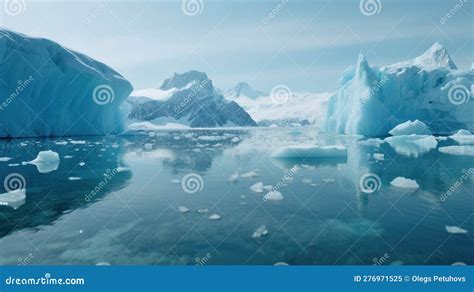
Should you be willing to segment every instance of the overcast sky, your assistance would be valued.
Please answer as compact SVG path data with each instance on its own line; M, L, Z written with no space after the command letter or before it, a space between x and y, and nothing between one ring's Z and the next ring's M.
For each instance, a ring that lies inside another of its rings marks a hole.
M5 13L5 4L1 15L1 26L26 34L49 38L75 50L82 52L107 64L117 70L130 80L136 89L158 87L164 79L176 72L182 72L194 69L207 72L218 88L228 89L240 81L248 81L254 88L269 91L274 85L285 84L295 91L324 91L336 88L340 74L348 66L354 64L360 51L366 52L370 65L383 66L417 56L426 50L437 40L444 45L459 68L465 69L470 67L473 61L473 31L472 20L473 2L461 0L365 0L374 2L378 9L374 15L368 16L361 12L359 0L335 1L285 1L231 1L185 0L197 3L197 14L193 16L192 3L184 9L181 1L87 1L80 2L60 1L4 0L9 1L23 1L23 10L17 16Z

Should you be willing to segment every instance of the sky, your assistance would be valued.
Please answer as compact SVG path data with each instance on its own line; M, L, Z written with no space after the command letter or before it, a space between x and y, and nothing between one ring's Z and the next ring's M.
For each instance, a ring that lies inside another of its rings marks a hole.
M56 1L4 0L0 17L0 26L29 35L49 38L69 48L86 54L107 64L122 74L138 89L159 87L164 79L176 73L197 70L206 72L218 89L225 90L242 81L248 82L256 89L267 91L278 85L286 85L293 91L307 91L316 92L331 91L337 88L337 82L344 69L356 63L359 52L366 53L370 65L383 66L412 58L421 54L437 40L445 46L459 69L469 69L473 61L473 0L341 0L301 1L291 0L269 1L221 1L199 0L167 1L123 1L113 0L91 1ZM373 12L366 9L371 3L377 8ZM6 7L13 2L20 5Z

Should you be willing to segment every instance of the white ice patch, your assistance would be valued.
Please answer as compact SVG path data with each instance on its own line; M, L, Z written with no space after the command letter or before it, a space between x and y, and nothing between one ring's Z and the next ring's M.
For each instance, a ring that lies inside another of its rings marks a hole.
M268 231L265 225L262 225L258 227L252 235L252 238L259 238L263 236L266 236L268 233Z
M178 212L181 213L187 213L191 210L189 209L188 208L183 206L179 206L178 208Z
M79 177L75 177L71 176L72 177L68 177L68 180L73 181L81 180L83 178Z
M228 179L229 182L234 183L238 181L239 174L237 173L239 172L236 172L232 174Z
M256 183L250 187L250 191L251 190L257 193L262 193L263 191L263 182L258 182Z
M438 150L443 153L448 154L462 156L474 156L474 146L448 146L444 147L440 147Z
M385 139L395 151L399 154L407 156L416 158L423 154L424 154L437 147L438 142L434 136L405 135L397 136L389 137Z
M384 154L380 153L374 153L373 155L374 159L378 160L379 161L383 161L384 159Z
M431 135L431 132L426 125L422 122L418 120L414 120L416 121L408 121L404 123L400 124L395 127L390 131L389 130L389 134L393 136L412 135Z
M468 231L462 228L455 226L445 226L447 232L453 234L464 234L468 233Z
M275 190L268 192L264 197L265 200L274 201L283 200L283 195L278 191Z
M11 160L14 158L8 157L0 157L0 162L6 162Z
M217 214L214 214L210 216L209 219L210 220L220 220L221 218L221 216Z
M25 203L26 195L26 189L18 189L20 190L11 191L6 193L0 194L0 205L7 206L12 207L10 208L16 209L18 208Z
M414 180L409 179L402 177L398 177L393 180L392 180L390 184L395 187L409 189L418 189L419 187L418 183Z
M457 133L449 137L452 139L459 143L459 144L464 145L474 144L474 135L470 132L466 130L459 130Z
M318 158L341 157L347 157L347 148L342 145L333 145L331 146L296 146L286 147L281 149L274 153L273 153L272 157L279 158Z
M259 174L258 169L254 169L256 170L253 170L247 173L245 173L239 176L242 178L253 178L259 176Z
M37 167L38 172L43 173L48 173L57 170L59 166L60 160L58 153L55 152L51 150L46 150L48 151L40 151L36 159L32 160L27 163L32 164Z

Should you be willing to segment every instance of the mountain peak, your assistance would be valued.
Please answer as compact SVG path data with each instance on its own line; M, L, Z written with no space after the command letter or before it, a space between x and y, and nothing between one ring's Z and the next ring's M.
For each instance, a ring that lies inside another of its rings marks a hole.
M208 82L211 82L206 73L194 70L189 71L184 73L178 74L180 73L175 73L172 77L165 80L161 86L160 89L164 90L168 90L172 88L177 88L179 89L188 86L191 82L195 82L196 84L200 84Z
M251 99L255 99L261 96L265 96L265 93L257 90L255 90L246 82L239 82L235 87L229 90L224 94L231 99L236 98L241 96L245 96L251 98Z

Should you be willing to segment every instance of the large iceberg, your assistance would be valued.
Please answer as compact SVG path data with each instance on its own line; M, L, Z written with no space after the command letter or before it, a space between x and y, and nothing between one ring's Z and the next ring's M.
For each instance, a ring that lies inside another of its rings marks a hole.
M57 43L43 38L34 38L2 28L0 32L0 60L2 64L0 70L0 137L62 136L69 135L98 135L122 132L122 117L118 110L119 106L127 97L132 90L132 85L118 73L104 64L85 55L63 47Z
M437 42L423 54L415 59L380 68L370 66L365 56L360 54L356 68L350 67L344 72L340 82L340 87L336 94L329 101L325 125L326 131L344 134L359 134L367 136L386 136L396 125L411 120L419 120L427 125L433 134L451 134L460 129L474 130L474 100L472 96L474 76L474 70L464 71L458 70L448 54L446 49Z

